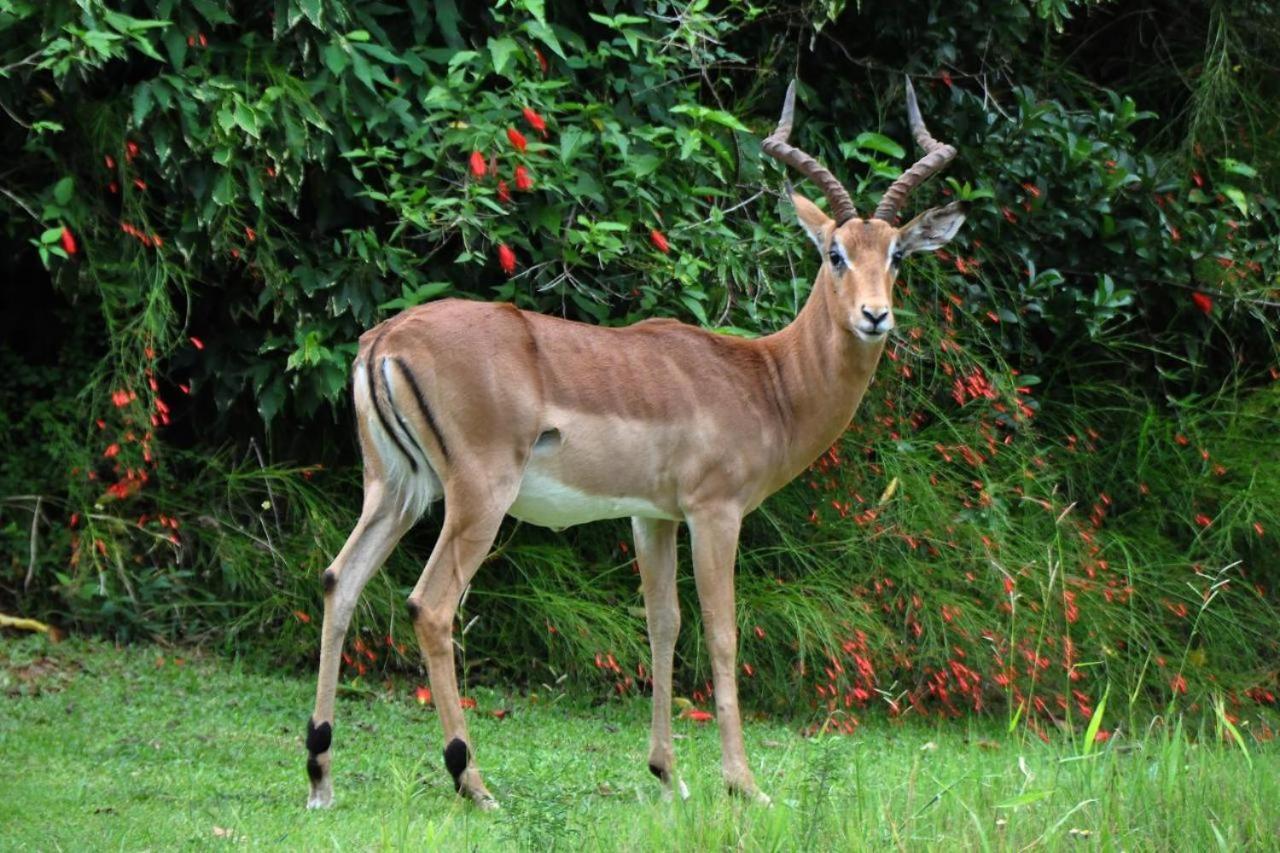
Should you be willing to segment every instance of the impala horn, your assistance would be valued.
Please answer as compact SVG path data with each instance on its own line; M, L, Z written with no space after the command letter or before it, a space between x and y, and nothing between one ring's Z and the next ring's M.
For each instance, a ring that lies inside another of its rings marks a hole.
M883 195L872 217L891 222L900 210L907 197L917 186L942 169L956 156L957 151L953 146L938 141L930 135L922 119L914 88L909 77L906 77L906 99L909 124L915 140L925 153L919 160L899 177Z
M781 117L775 131L762 142L761 149L774 158L797 169L821 188L827 199L831 209L831 214L838 227L856 216L855 207L847 191L829 170L807 153L786 143L793 125L796 84L794 79L788 87Z

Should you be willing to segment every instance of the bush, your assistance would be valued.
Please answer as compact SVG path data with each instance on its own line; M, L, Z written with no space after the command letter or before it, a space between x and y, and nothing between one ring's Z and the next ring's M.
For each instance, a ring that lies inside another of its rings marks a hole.
M738 335L773 331L803 302L814 263L758 150L794 68L801 67L800 144L837 169L864 211L910 158L901 112L901 72L915 75L933 130L962 151L947 178L918 195L971 199L976 208L956 249L917 262L900 289L903 326L849 435L747 525L740 577L742 652L749 694L766 707L794 707L798 689L836 726L868 704L950 713L1007 704L1033 721L1089 713L1106 684L1123 684L1134 702L1205 690L1266 691L1275 679L1275 443L1263 425L1275 405L1275 111L1261 57L1276 44L1276 28L1246 28L1272 5L1147 1L1140 16L1096 2L981 0L843 9L845 4L701 7L615 3L553 10L528 0L492 7L279 1L274 7L86 2L17 5L0 31L0 98L20 120L2 132L17 161L4 190L6 256L36 287L5 295L4 435L32 449L1 470L7 561L0 587L21 609L123 637L157 634L252 646L302 661L315 652L318 574L341 543L358 501L345 383L359 331L400 309L450 294L493 299L602 324L666 315ZM643 686L645 640L625 527L610 523L559 535L513 529L470 596L463 622L472 677L576 678L611 691ZM412 658L400 612L432 534L427 528L367 592L350 674ZM1183 68L1146 62L1128 47L1146 16L1166 21L1170 58L1203 64L1190 96L1169 94ZM684 686L702 697L705 674L693 598L685 588ZM1254 125L1240 119L1240 104L1259 104ZM35 312L41 332L18 323Z

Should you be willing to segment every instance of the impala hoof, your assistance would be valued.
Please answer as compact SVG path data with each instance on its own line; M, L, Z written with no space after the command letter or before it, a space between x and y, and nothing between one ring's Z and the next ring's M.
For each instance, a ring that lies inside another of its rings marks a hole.
M745 786L730 784L727 789L731 795L740 798L758 806L767 807L771 806L772 802L771 798L762 791L753 785Z
M662 798L663 802L673 802L678 798L681 802L689 800L691 795L688 787L683 779L677 779L673 785L664 785L662 789Z
M333 800L333 794L332 787L327 778L324 783L313 788L308 799L307 804L307 809L323 809L331 807Z
M481 792L483 793L469 795L472 802L477 809L484 812L495 812L501 809L500 803L488 792Z

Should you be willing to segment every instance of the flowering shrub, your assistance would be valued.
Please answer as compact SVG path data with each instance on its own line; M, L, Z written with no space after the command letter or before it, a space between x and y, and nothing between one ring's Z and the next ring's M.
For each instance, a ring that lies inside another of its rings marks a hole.
M764 334L788 322L805 296L816 262L758 149L798 62L802 105L797 137L841 175L864 212L908 161L899 72L915 76L933 131L961 149L950 173L919 193L920 207L946 196L974 202L967 230L949 251L914 261L899 289L901 326L850 434L747 524L740 576L743 693L764 705L811 709L819 726L849 730L864 709L949 715L1005 707L1032 726L1089 716L1108 685L1122 682L1135 701L1226 690L1229 701L1274 702L1277 477L1274 439L1277 185L1266 57L1275 33L1244 26L1264 4L1145 3L1149 17L1075 0L884 4L776 7L596 6L391 4L286 1L232 12L227 2L121 3L18 4L0 36L0 98L19 120L0 129L14 164L0 193L7 255L33 287L7 291L0 376L5 437L32 450L0 471L7 503L0 531L16 557L0 573L0 590L24 607L108 631L250 638L305 659L317 641L317 577L352 523L358 486L345 390L358 334L395 311L448 295L488 298L601 324L665 315L735 334ZM519 530L478 580L465 635L473 677L559 678L567 672L614 693L643 689L648 677L637 586L623 527L602 525L563 535ZM1172 69L1091 78L1093 52L1125 43L1141 20L1176 19L1169 51L1220 68L1202 36L1209 24L1236 33L1238 75L1207 81L1190 104L1170 100ZM360 680L415 657L398 615L421 560L402 555L370 586L345 671ZM681 681L695 707L711 702L691 589L686 589ZM1246 126L1205 98L1252 98L1257 120Z

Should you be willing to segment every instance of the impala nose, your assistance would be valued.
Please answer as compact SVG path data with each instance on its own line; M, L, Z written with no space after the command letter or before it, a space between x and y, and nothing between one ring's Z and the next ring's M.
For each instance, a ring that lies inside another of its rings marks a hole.
M871 336L878 336L886 333L894 326L888 307L875 305L865 305L861 307L862 321L858 324L862 333Z

